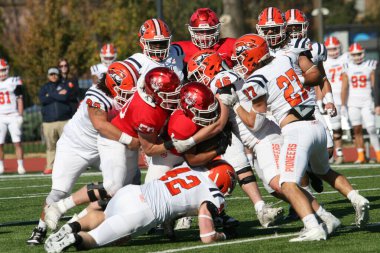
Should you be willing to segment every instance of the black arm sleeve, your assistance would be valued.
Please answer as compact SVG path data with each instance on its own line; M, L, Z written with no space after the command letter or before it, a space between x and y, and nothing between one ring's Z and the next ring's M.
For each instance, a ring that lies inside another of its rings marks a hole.
M211 214L213 219L214 219L220 215L218 211L218 209L213 203L209 201L205 201L206 205L207 203L207 208L208 210Z
M19 97L23 95L23 89L22 85L17 85L14 91L14 92L17 98L18 97Z
M380 106L380 70L376 70L375 73L375 77L374 94L375 106Z

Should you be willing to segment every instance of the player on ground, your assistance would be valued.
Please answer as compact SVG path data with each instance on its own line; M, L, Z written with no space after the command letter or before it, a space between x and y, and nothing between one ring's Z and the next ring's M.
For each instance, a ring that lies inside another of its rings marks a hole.
M110 66L106 74L97 85L89 88L85 95L84 101L80 105L77 111L65 126L63 133L57 144L57 152L55 157L54 170L52 176L52 188L45 201L45 205L49 205L67 197L70 193L75 183L81 174L90 166L99 167L100 160L97 139L98 133L116 141L122 141L126 134L122 132L109 122L117 115L117 113L130 96L134 93L137 80L137 75L125 62L114 62ZM27 243L31 245L41 244L46 235L45 211L42 211L38 225L33 232ZM136 138L128 147L136 149L140 146Z
M104 246L119 240L124 242L144 233L155 226L168 220L185 215L198 215L201 242L208 243L230 239L230 234L226 231L216 233L213 221L223 210L225 205L224 195L230 194L233 190L236 182L234 171L230 165L222 160L219 160L210 165L210 170L202 172L193 170L186 166L182 165L168 172L160 178L140 186L134 185L128 185L119 190L111 200L105 211L94 211L76 222L64 225L58 232L50 236L45 244L45 251L50 252L60 252L70 246L74 245L83 249L87 249Z
M277 185L281 187L281 191L292 205L303 222L305 226L298 237L290 240L290 242L316 240L325 240L328 232L324 225L318 223L313 206L315 199L311 199L309 193L303 190L300 186L301 179L309 162L313 171L345 196L350 199L356 211L356 223L360 228L368 222L369 216L369 202L354 190L345 177L330 169L328 162L328 155L325 151L326 145L326 133L322 124L314 118L313 113L315 105L304 88L295 71L291 60L286 56L280 55L275 58L271 57L265 39L257 35L249 34L239 38L235 44L235 58L237 62L234 70L246 81L243 87L244 93L252 103L252 107L248 111L240 105L238 97L234 89L230 89L232 95L226 94L220 95L220 99L226 104L231 105L244 123L251 129L260 129L269 106L274 117L281 128L284 143L281 149L279 163L280 177L275 177L278 181ZM309 78L306 72L305 83L312 83Z
M379 164L380 160L380 146L378 137L375 126L374 105L373 99L371 94L375 84L375 73L377 61L371 60L365 60L365 51L359 43L354 43L349 47L349 52L351 61L344 65L342 81L342 92L341 96L342 102L342 115L347 115L347 109L348 111L348 116L353 127L355 139L355 144L358 154L358 159L354 162L359 164L367 162L364 152L364 144L362 130L362 124L365 127L369 135L371 143L376 153L376 159Z
M254 205L257 216L262 226L267 227L282 217L283 209L272 207L264 202L257 184L255 176L244 149L244 145L254 150L262 167L270 169L277 170L276 162L282 140L281 139L279 127L274 123L268 120L267 121L261 132L253 133L245 126L233 111L229 111L229 120L232 125L232 145L228 147L222 158L232 165L236 172L238 177L239 183L243 190L249 197ZM235 82L236 85L243 84L243 80L239 78L234 72L224 70L221 57L215 51L206 49L198 52L191 57L188 63L188 79L200 81L205 85L210 87L215 94L218 88ZM225 110L226 106L221 103L221 107Z
M199 8L191 15L190 20L188 25L188 29L191 36L191 41L180 41L172 43L179 46L184 51L185 55L184 62L187 64L190 58L197 52L204 49L210 49L218 52L221 57L226 64L230 67L233 65L231 60L232 50L233 45L236 39L232 38L224 38L220 39L220 32L221 24L217 15L215 12L208 8Z
M17 170L18 174L25 174L25 170L23 164L23 151L21 143L23 116L23 111L22 82L20 77L8 77L9 69L9 65L5 59L0 59L0 174L3 174L4 170L4 154L3 147L8 129L9 131L14 145L18 165Z
M108 68L109 67L111 63L115 61L117 57L117 51L115 47L112 43L107 43L102 46L102 47L99 54L101 61L101 63L96 64L92 66L91 65L90 71L91 69L91 75L93 84L97 84L102 77L102 75L106 73Z
M180 80L173 70L163 67L158 67L149 71L146 75L139 78L136 91L123 107L120 112L111 122L115 126L121 131L126 134L126 138L120 141L116 141L101 135L98 136L98 146L100 158L100 166L103 173L103 183L93 184L85 186L70 196L57 202L52 203L45 208L45 221L49 228L54 230L60 217L70 209L76 206L90 202L94 202L96 208L100 207L105 208L110 198L123 186L129 184L140 184L140 171L138 167L138 150L132 150L122 143L129 144L134 138L138 139L145 154L149 156L158 155L166 152L165 144L158 144L158 136L171 112L173 110L177 108L179 100ZM78 216L81 217L87 213L88 209L84 209Z

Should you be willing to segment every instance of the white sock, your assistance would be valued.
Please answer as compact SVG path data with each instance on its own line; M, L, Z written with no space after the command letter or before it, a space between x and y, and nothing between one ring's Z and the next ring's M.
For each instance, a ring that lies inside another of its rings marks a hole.
M21 159L22 160L17 160L18 167L23 167L23 160Z
M87 208L83 209L78 215L77 214L78 218L81 218L85 216L86 214L87 216L88 210L87 212Z
M317 215L320 216L324 214L328 213L321 205L318 210L316 212Z
M359 193L355 190L350 191L347 195L347 197L352 203L353 198L357 196L358 194Z
M335 151L336 151L336 155L339 157L343 156L342 148L336 148Z
M380 149L380 144L378 136L376 132L375 126L370 126L372 127L367 127L367 129L366 129L369 135L371 145L372 145L375 150L375 151L379 151Z
M253 158L253 154L251 153L250 153L246 154L246 155L250 164L253 169L254 167Z
M69 197L64 199L63 202L64 205L66 209L66 211L76 206L73 200L72 196Z
M4 168L4 161L2 160L0 160L0 168Z
M43 228L41 229L46 230L46 223L41 219L39 219L38 228Z
M258 201L258 202L254 204L254 206L256 213L260 212L263 208L265 206L265 202L262 200Z
M304 224L305 228L309 229L311 228L318 227L319 225L318 221L315 216L314 214L308 214L310 215L306 215L302 220L302 221Z

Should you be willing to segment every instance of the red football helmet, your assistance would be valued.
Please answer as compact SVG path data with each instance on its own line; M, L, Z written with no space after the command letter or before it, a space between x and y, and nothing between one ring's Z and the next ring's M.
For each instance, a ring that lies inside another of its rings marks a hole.
M260 14L258 18L258 22L256 26L257 31L259 35L263 36L267 41L270 47L274 47L278 45L286 39L286 24L283 13L277 8L273 7L268 7L263 10Z
M220 22L215 12L208 8L199 8L191 16L188 28L190 33L193 44L202 49L209 48L215 45L219 41L220 29Z
M268 45L266 39L258 35L254 34L246 34L236 40L233 50L233 54L231 58L234 62L233 70L238 74L244 79L248 77L257 67L260 62L269 58L270 56Z
M156 61L162 61L168 57L171 40L171 33L166 23L159 19L150 19L145 21L141 27L138 35L140 39L140 45L143 50L143 53L153 60Z
M301 11L297 9L290 9L285 12L285 19L287 26L287 31L288 31L291 38L303 38L307 37L307 34L309 23L305 14Z
M198 82L190 82L181 87L180 94L180 102L179 106L184 112L186 116L190 118L196 124L202 126L206 126L210 125L218 120L219 116L219 105L218 101L215 97L211 90L203 84Z
M149 98L151 100L146 102L151 102L167 110L173 110L177 108L179 103L180 82L179 78L174 71L168 68L162 67L158 67L151 70L145 75L144 82L144 92Z
M221 159L217 160L215 160L210 163L211 164L207 166L209 169L208 173L208 177L214 182L219 189L224 195L228 195L231 194L235 187L237 179L236 173L231 165L225 161Z
M324 43L327 50L328 57L336 59L334 58L338 58L341 53L341 44L339 40L335 37L333 36L331 36L327 38Z
M364 61L365 55L365 51L362 46L358 43L353 43L349 48L350 59L356 64L360 64Z
M6 60L4 59L0 59L0 81L4 81L8 76L9 70L9 66Z
M222 59L218 53L213 50L206 49L199 51L192 56L188 61L187 67L188 75L188 80L195 80L204 84L208 86L212 78L221 70L222 64Z
M117 51L113 44L109 43L106 44L105 43L101 49L100 54L101 62L108 67L111 63L115 61L117 57Z
M127 100L131 97L136 90L136 86L139 75L135 68L131 65L126 62L121 61L117 61L112 63L109 67L105 79L105 83L107 87L110 91L116 102L121 106L123 106Z

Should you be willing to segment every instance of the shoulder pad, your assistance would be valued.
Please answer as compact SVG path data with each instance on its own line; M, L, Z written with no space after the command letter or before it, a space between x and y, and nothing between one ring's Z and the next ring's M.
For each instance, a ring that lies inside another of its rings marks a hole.
M256 75L251 75L246 81L246 83L248 83L252 82L258 84L260 87L265 88L265 87L268 82L267 78L264 75L260 74L254 74Z
M310 39L306 38L300 38L296 39L292 39L290 42L290 45L291 43L293 49L300 52L310 50L312 49L312 47Z
M184 54L184 52L181 46L176 44L172 44L170 48L170 51L174 53L176 54L174 55L183 56Z
M323 44L316 42L312 44L312 51L313 61L316 65L316 62L326 61L327 57L327 50L324 44Z
M140 73L140 72L142 68L142 62L143 62L147 59L145 55L141 53L136 53L126 59L124 61L129 63L133 65L138 72Z
M92 87L86 92L85 96L84 101L87 105L91 107L95 107L99 109L101 109L107 112L113 108L112 104L110 100L104 93L97 89L93 87Z

